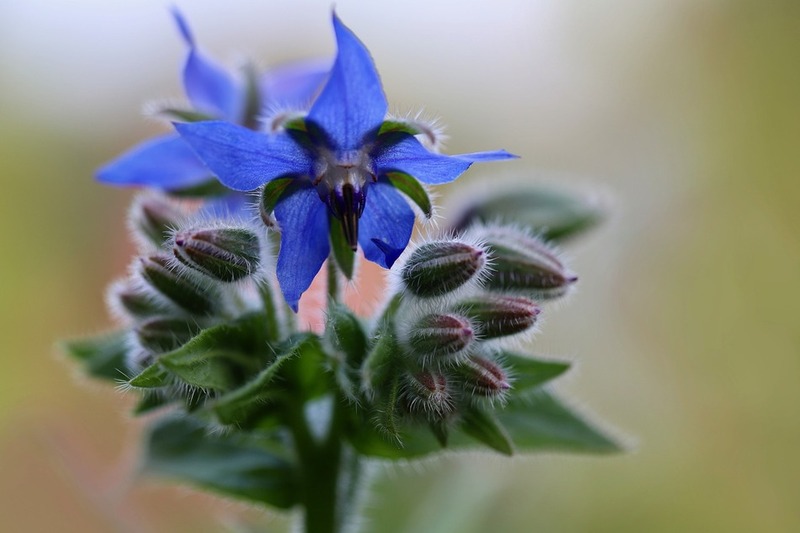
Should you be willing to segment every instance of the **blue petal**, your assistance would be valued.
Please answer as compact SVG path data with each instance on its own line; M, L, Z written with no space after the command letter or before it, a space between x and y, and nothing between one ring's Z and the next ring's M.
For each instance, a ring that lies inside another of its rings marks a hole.
M254 190L263 184L277 177L289 174L310 175L313 162L302 148L287 136L282 134L268 136L236 125L221 121L210 121L194 123L174 123L175 127L184 139L200 158L213 172L225 186L235 190L244 191Z
M189 53L187 57L183 72L183 83L186 94L193 106L200 111L235 122L239 122L242 107L243 91L238 82L229 72L214 61L203 54L196 45L193 35L184 16L174 7L172 13L182 37L189 48Z
M320 200L317 190L309 185L287 192L287 196L281 198L273 211L281 228L281 242L277 265L277 277L286 302L296 313L301 295L307 290L330 252L327 206Z
M373 61L368 51L361 41L345 26L334 13L333 22L338 48L337 55L328 81L309 112L308 118L322 128L328 135L335 147L341 150L355 150L359 148L367 134L380 126L385 117L388 105Z
M366 258L386 268L390 268L408 244L413 228L415 220L415 215L405 199L390 183L381 180L368 186L366 204L365 208L359 223L359 242Z
M260 82L262 101L268 104L289 107L305 108L319 92L330 71L331 65L330 60L308 60L295 62L276 68L272 69L263 75Z
M408 174L420 181L429 184L441 184L453 181L469 168L473 162L481 162L514 158L515 156L504 151L486 152L450 156L431 152L412 136L408 135L400 141L381 149L372 157L378 175L383 175L387 172L398 171Z
M118 185L147 186L170 190L196 185L212 178L211 172L197 157L190 147L178 135L164 135L141 143L99 169L96 174L97 179L104 183Z

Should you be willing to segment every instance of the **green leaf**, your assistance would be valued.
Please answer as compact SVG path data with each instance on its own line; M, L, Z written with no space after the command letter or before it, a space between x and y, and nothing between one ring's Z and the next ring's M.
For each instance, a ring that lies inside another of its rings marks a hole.
M395 460L420 458L442 450L438 437L428 426L405 424L396 428L396 434L392 436L388 435L380 429L370 420L363 420L353 425L347 436L350 442L357 451L363 455L370 457Z
M621 447L608 436L568 408L547 391L539 390L525 396L511 397L505 407L496 411L497 420L506 428L516 450L525 452L549 450L580 452L605 453L621 451Z
M416 204L422 211L427 218L431 218L433 211L432 203L427 192L420 182L413 177L407 174L399 172L388 172L387 176L392 185L398 190L404 194Z
M361 367L361 384L364 392L369 396L375 396L395 373L395 366L402 357L401 349L396 337L392 321L387 320L380 327L375 337L375 343L369 352Z
M292 350L279 356L252 380L244 385L226 394L215 401L212 408L217 417L222 424L233 425L240 427L248 427L257 420L265 405L274 398L276 393L272 386L279 371L286 360L298 354L298 350Z
M570 367L570 363L559 361L543 360L508 352L502 352L499 357L503 364L508 369L513 381L512 385L511 394L520 394L541 386L566 372Z
M169 372L156 362L146 368L136 376L130 379L128 383L132 386L138 388L158 388L166 386L174 382Z
M159 364L188 384L198 387L224 391L234 385L233 366L254 368L258 363L258 355L266 349L265 333L266 329L265 318L262 313L251 313L240 318L233 322L221 324L204 330L178 349L161 355L158 359Z
M289 394L296 395L291 397L290 401L302 402L330 393L330 376L326 371L327 358L323 350L321 339L313 333L298 333L288 339L282 352L293 351L297 355L285 361L286 375L292 376L291 385L293 389Z
M367 335L360 320L347 306L340 304L332 304L328 309L325 336L334 349L342 351L346 355L348 364L357 367L365 360L368 343Z
M82 363L87 373L93 377L115 382L125 381L129 372L126 363L127 346L126 331L118 331L89 338L65 341L61 345L68 355Z
M333 255L339 268L348 280L353 278L356 253L349 245L346 240L343 227L340 220L332 216L329 216L330 240Z
M545 186L527 186L505 193L493 195L476 202L455 226L455 230L463 230L476 222L491 223L499 221L525 227L548 240L563 241L591 228L601 221L604 214L596 202L590 199Z
M512 444L506 432L493 415L480 408L475 406L471 406L464 411L460 424L460 428L467 434L497 451L505 455L509 456L513 454Z
M144 461L144 470L150 473L174 478L227 496L267 504L287 510L297 502L296 473L292 464L278 456L252 443L239 433L210 435L206 427L194 418L164 418L154 425L148 436Z

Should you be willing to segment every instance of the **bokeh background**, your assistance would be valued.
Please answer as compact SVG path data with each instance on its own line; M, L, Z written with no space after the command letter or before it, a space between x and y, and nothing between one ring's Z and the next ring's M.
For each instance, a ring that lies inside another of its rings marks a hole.
M554 182L604 198L611 216L597 232L568 246L582 288L569 302L550 313L534 350L575 360L577 366L556 387L578 408L599 418L631 448L629 453L604 458L552 454L508 460L476 455L389 469L377 482L378 496L368 509L369 530L385 532L673 531L800 531L800 111L800 3L793 1L656 0L640 1L517 0L365 2L338 0L337 12L372 50L395 111L424 110L448 125L450 153L503 147L524 157L521 161L471 170L464 182L492 181L496 175ZM0 1L0 523L5 532L186 532L241 531L247 523L280 532L289 524L286 518L134 476L140 424L126 414L131 402L119 391L84 380L53 346L61 338L98 332L112 326L103 305L104 285L124 272L132 252L123 221L132 192L98 186L92 178L95 167L161 127L140 114L143 100L181 95L178 73L185 52L162 0ZM266 64L334 53L328 0L253 2L179 1L206 50L231 64L249 54Z

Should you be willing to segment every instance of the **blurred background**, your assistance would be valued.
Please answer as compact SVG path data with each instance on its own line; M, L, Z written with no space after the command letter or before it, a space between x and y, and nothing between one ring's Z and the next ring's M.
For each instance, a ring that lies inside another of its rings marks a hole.
M628 454L600 457L551 454L511 459L472 455L389 469L375 483L379 494L368 509L369 530L385 532L674 531L800 531L800 245L800 3L793 1L654 0L634 1L521 0L365 2L337 0L337 12L372 51L395 111L423 110L447 125L449 153L505 148L524 157L518 162L473 169L462 181L475 183L503 177L554 182L607 199L612 214L603 227L566 248L581 279L579 292L551 313L533 348L537 353L568 358L577 365L556 387L578 410L598 417L631 448ZM93 169L162 127L140 113L145 100L181 96L178 72L185 53L163 0L1 1L0 6L0 517L4 531L133 532L242 531L243 523L283 532L288 519L135 476L140 423L129 418L130 398L112 388L83 379L53 345L59 339L99 332L112 326L103 304L104 286L124 273L132 252L124 222L131 191L102 187L93 181ZM231 65L250 54L265 65L334 53L329 1L217 2L179 2L206 51Z

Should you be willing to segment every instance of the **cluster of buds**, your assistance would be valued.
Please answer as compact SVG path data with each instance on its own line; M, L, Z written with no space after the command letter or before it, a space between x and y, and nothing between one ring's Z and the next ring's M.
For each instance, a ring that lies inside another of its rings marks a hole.
M525 231L513 226L479 224L458 236L425 241L407 252L404 261L395 268L396 286L390 332L396 338L394 371L400 378L395 380L399 390L399 408L409 419L444 425L472 405L504 403L513 382L512 372L503 362L502 349L510 342L516 342L534 332L544 303L566 294L577 279L564 265L551 245Z
M153 363L160 355L179 349L204 329L229 321L247 312L251 305L254 281L258 284L266 283L261 276L266 250L257 231L246 223L224 221L198 213L192 213L188 208L165 196L149 194L137 198L131 209L129 224L141 254L133 260L128 276L111 284L107 300L113 313L129 326L128 370L133 376Z

